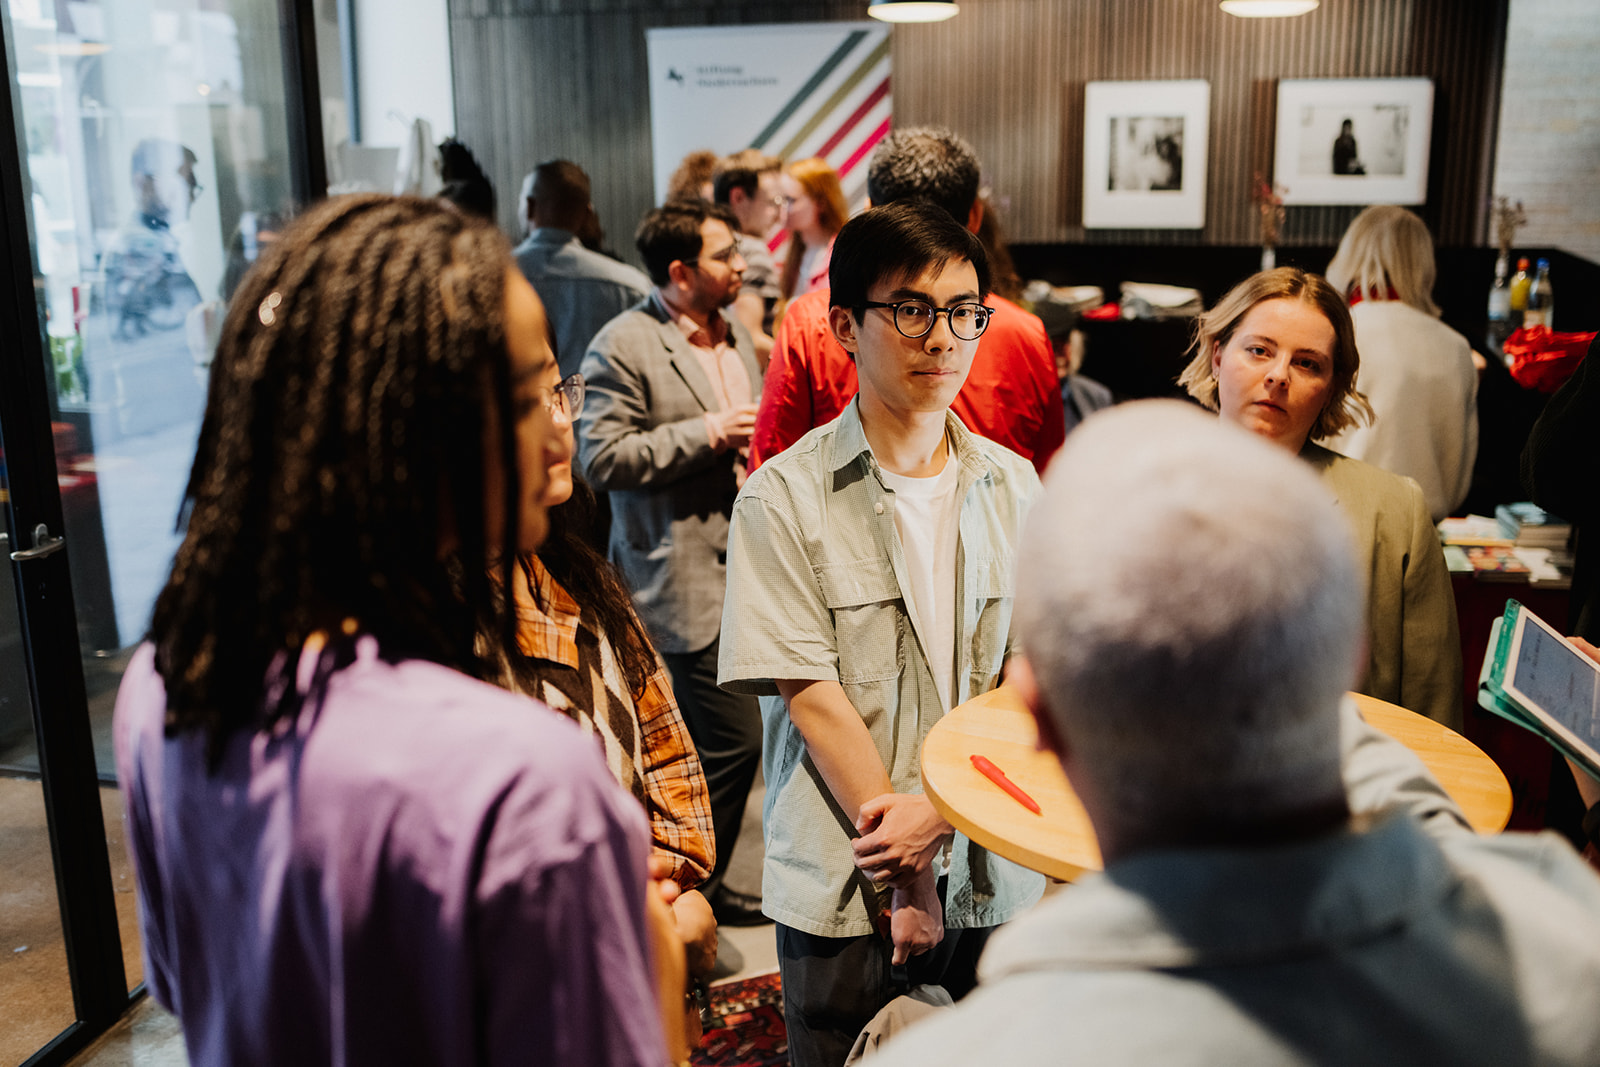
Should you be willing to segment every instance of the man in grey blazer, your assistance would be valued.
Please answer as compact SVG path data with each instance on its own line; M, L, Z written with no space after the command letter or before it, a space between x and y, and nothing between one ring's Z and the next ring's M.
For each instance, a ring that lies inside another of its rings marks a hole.
M735 241L737 222L727 208L702 202L677 202L651 211L635 237L654 287L646 298L605 325L591 343L581 366L589 393L579 423L579 453L584 472L596 488L610 493L612 512L608 550L629 583L637 611L672 675L673 689L708 778L717 856L710 879L701 888L720 920L731 925L762 922L759 898L728 891L722 884L760 754L761 723L755 698L723 692L716 684L725 583L727 535L731 508L742 482L762 379L750 335L737 318L723 312L737 298L745 265Z

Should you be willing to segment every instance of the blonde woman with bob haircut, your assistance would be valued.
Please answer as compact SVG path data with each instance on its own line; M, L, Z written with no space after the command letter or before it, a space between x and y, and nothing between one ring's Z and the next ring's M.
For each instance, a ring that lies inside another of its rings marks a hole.
M1328 442L1337 451L1418 481L1435 523L1461 505L1470 487L1478 442L1476 399L1478 372L1467 338L1439 321L1440 310L1430 297L1437 272L1432 238L1421 219L1401 206L1381 205L1367 208L1351 222L1327 271L1328 282L1346 297L1363 359L1363 388L1376 414L1372 426L1348 428Z
M1367 585L1368 661L1360 691L1418 712L1459 730L1461 724L1461 666L1457 619L1448 573L1423 494L1416 482L1338 453L1316 443L1371 420L1371 407L1356 386L1361 363L1349 310L1341 294L1321 277L1289 267L1258 273L1235 287L1197 321L1194 357L1178 380L1197 401L1231 421L1293 452L1316 469L1351 522Z

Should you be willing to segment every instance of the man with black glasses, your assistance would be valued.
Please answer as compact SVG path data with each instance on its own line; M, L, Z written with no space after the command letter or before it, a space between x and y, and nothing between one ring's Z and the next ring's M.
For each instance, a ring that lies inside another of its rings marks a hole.
M958 998L973 986L976 960L990 930L1032 904L1042 892L1043 877L993 856L953 830L920 792L920 749L929 729L949 709L996 686L1012 644L1013 557L1021 523L1040 486L1028 460L969 431L950 411L990 317L988 261L980 243L942 208L913 201L870 210L847 224L836 239L830 269L832 334L855 362L860 391L837 419L811 432L753 473L733 509L719 678L725 688L762 696L766 764L764 913L776 921L791 1061L798 1067L842 1064L862 1026L898 992L920 983L940 984Z
M1051 344L1040 319L997 294L990 294L991 322L977 348L967 382L950 406L968 429L1025 456L1041 474L1065 436L1063 407ZM790 302L777 326L751 446L752 465L757 467L842 411L858 387L854 365L833 338L828 323L829 293L816 289ZM974 234L981 228L985 207L980 196L980 164L970 145L949 130L932 126L896 129L879 143L868 164L867 193L873 207L917 199L939 205Z
M730 891L722 884L760 757L761 725L754 699L721 691L716 684L729 515L743 477L761 377L749 332L726 310L739 294L745 264L735 242L736 221L727 208L697 201L671 203L648 213L635 240L655 287L644 300L604 325L581 363L588 396L579 424L579 454L584 472L595 488L611 493L609 556L622 569L641 620L670 671L674 692L700 756L710 792L717 861L702 889L721 922L733 925L761 922L759 899Z

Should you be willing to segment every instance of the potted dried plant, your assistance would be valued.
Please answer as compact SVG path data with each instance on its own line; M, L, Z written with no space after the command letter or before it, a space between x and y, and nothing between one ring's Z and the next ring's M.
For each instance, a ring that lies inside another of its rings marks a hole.
M1281 226L1286 214L1282 197L1288 190L1284 187L1269 183L1258 172L1254 179L1253 200L1258 212L1260 233L1261 253L1260 265L1262 270L1272 269L1276 264L1275 250Z

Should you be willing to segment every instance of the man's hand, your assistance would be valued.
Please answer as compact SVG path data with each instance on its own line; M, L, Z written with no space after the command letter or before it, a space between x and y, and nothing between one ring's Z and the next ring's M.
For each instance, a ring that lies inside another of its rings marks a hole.
M943 939L942 907L937 895L935 877L930 872L913 880L908 888L892 890L891 899L891 913L890 926L893 945L892 964L904 964L911 956L925 953L936 947Z
M852 842L857 867L876 883L900 887L910 886L912 880L928 874L933 854L954 831L924 795L887 793L861 803L856 828L863 835Z
M712 449L717 453L748 446L754 427L758 404L751 403L716 412L707 412L704 416Z

